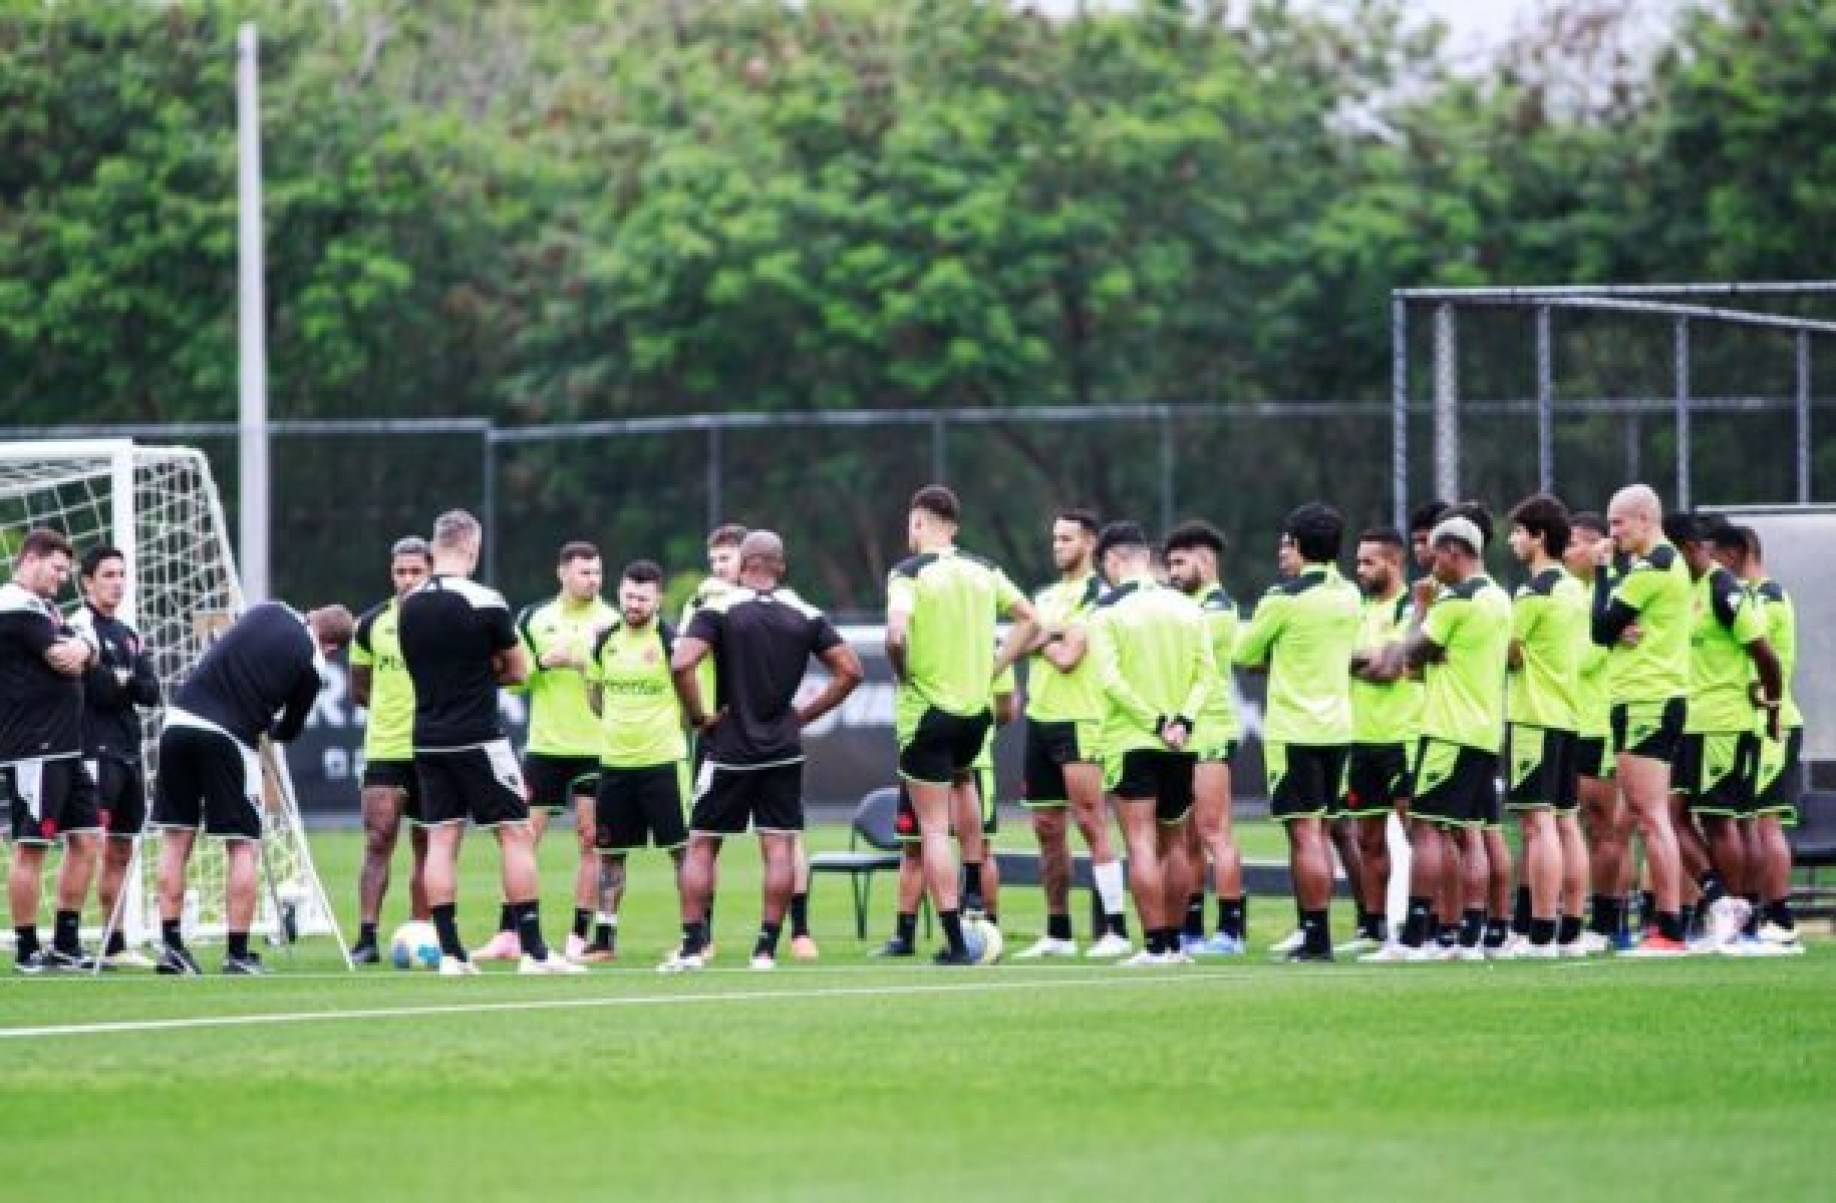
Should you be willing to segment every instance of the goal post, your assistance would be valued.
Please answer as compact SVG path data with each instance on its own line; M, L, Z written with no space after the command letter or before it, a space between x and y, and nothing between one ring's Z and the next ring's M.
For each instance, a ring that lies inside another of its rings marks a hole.
M205 455L195 448L138 446L128 440L49 440L0 443L0 581L10 577L13 554L27 529L48 526L70 537L78 557L95 545L119 547L129 564L129 587L120 616L136 628L152 656L167 699L183 684L216 635L243 611L244 598L220 496ZM300 935L339 934L329 902L313 865L284 755L263 755L268 858L273 880L258 906L256 931L278 938L288 929ZM224 858L219 841L202 841L192 857L184 916L188 936L207 940L224 935ZM157 858L147 842L125 887L119 922L130 943L150 942L158 936L158 917L153 901ZM143 751L150 785L157 773L157 739L164 708L142 711ZM58 604L68 614L81 602L75 583ZM88 930L99 933L104 919L91 907ZM55 878L47 869L47 891Z

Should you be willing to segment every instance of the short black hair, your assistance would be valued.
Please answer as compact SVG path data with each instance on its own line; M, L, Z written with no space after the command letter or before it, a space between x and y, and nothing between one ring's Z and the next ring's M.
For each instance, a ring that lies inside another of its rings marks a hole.
M595 544L584 540L573 540L563 544L558 553L558 564L564 566L576 560L600 559L600 552Z
M941 485L927 485L916 492L911 499L909 510L922 510L941 520L956 524L960 524L960 505L956 496L950 489Z
M663 572L656 562L644 558L630 562L622 570L620 579L639 584L656 584L661 586L663 579Z
M119 548L105 544L92 547L82 555L80 563L80 578L86 580L94 578L100 567L106 560L119 559L125 563L125 553Z
M706 545L709 550L729 546L736 547L741 544L749 532L745 525L729 523L715 527L708 535Z
M1449 507L1446 502L1435 498L1418 506L1409 514L1409 530L1411 534L1429 532L1438 523Z
M1572 530L1567 508L1559 499L1547 494L1535 494L1518 503L1510 512L1510 520L1531 534L1542 537L1547 555L1560 558L1569 544Z
M1703 527L1696 515L1681 511L1674 511L1664 515L1662 519L1662 528L1665 538L1675 545L1696 544L1703 542L1704 536Z
M1165 537L1165 550L1169 552L1201 548L1210 550L1214 555L1222 557L1227 547L1227 541L1223 533L1209 523L1192 519L1177 526Z
M1148 552L1150 543L1143 527L1137 522L1124 520L1110 523L1104 526L1099 534L1095 550L1096 557L1099 562L1109 551L1119 548L1132 548Z
M1059 510L1054 517L1054 521L1070 522L1078 526L1088 534L1097 535L1100 530L1100 522L1095 512L1091 509L1079 507L1072 507Z
M1309 502L1298 507L1289 514L1283 524L1282 532L1291 539L1302 558L1311 563L1323 563L1336 561L1341 553L1345 527L1343 516L1335 509L1321 502Z
M1728 529L1737 534L1743 541L1747 555L1755 559L1763 559L1763 546L1760 534L1754 527L1743 525L1733 525Z
M1407 549L1409 543L1395 527L1368 527L1358 535L1358 543L1373 543L1391 548L1400 553Z
M1579 511L1571 514L1569 518L1571 530L1584 529L1602 537L1610 535L1610 528L1604 516L1595 511Z

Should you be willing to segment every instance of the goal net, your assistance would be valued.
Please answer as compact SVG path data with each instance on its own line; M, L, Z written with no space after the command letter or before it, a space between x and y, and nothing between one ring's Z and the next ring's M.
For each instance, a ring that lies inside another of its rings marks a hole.
M78 559L92 546L109 544L122 550L130 566L128 592L118 615L138 631L156 665L167 699L184 682L214 637L241 612L243 600L220 500L206 457L194 448L136 446L126 441L0 443L0 583L9 578L15 550L27 529L43 526L59 530L72 539ZM311 860L284 755L264 754L268 876L257 912L256 931L271 936L337 933L331 910ZM220 841L204 840L193 850L183 916L188 938L221 938L225 931L225 859ZM149 942L158 936L155 841L144 841L123 891L119 920L130 944ZM151 782L157 773L157 737L163 710L142 711L143 749ZM107 920L91 903L85 922L92 940ZM58 603L69 614L80 602L74 586ZM55 864L46 865L46 904L55 882Z

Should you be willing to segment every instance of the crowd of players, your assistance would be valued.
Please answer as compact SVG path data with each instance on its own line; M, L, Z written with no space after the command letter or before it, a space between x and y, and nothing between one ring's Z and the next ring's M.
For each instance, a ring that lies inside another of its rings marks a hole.
M1185 523L1154 544L1138 524L1066 509L1050 527L1058 579L1029 598L994 564L957 547L958 499L941 485L919 490L907 508L909 552L887 579L886 650L899 684L895 716L903 840L897 929L880 954L914 957L917 913L927 895L945 936L938 964L973 964L964 918L999 919L993 855L992 729L1020 713L1014 666L1025 660L1025 798L1040 851L1047 929L1021 958L1078 956L1069 913L1072 826L1088 848L1104 923L1082 954L1150 966L1246 951L1241 861L1231 829L1231 766L1241 734L1232 669L1268 673L1262 736L1270 809L1287 834L1298 926L1275 950L1296 962L1334 959L1329 913L1337 859L1354 894L1357 931L1335 951L1376 962L1714 951L1779 956L1801 951L1788 904L1801 720L1789 694L1796 635L1789 596L1766 574L1756 533L1704 515L1663 514L1655 492L1637 484L1615 494L1604 517L1535 495L1510 510L1507 541L1525 579L1509 593L1484 572L1495 522L1479 503L1423 506L1404 532L1370 528L1355 539L1356 582L1343 578L1344 519L1321 502L1298 507L1280 531L1280 580L1244 618L1220 582L1226 540L1207 523ZM859 685L862 666L825 616L787 587L784 544L770 532L722 526L709 537L710 574L674 625L660 615L664 572L649 560L626 564L607 604L599 550L581 541L560 548L557 595L518 613L473 577L482 531L455 510L390 549L394 595L354 620L344 607L255 606L219 638L166 707L153 807L146 814L136 711L162 701L147 651L117 615L126 581L121 553L92 547L80 563L84 606L68 621L55 608L74 550L56 531L31 531L0 594L0 795L10 800L16 968L25 973L96 968L78 940L78 919L99 861L101 909L113 916L131 849L144 827L160 831L158 959L129 947L112 921L103 963L199 973L181 932L185 865L199 831L227 841L227 973L264 972L250 945L262 831L260 743L296 736L318 691L326 656L350 641L353 694L370 712L362 787L366 841L356 959L379 960L377 924L399 829L411 825L411 909L438 930L441 974L471 975L480 959L514 959L525 973L573 973L614 958L629 855L654 846L675 859L683 937L660 969L691 972L709 963L717 858L725 838L754 830L764 865L763 907L751 967L772 969L787 916L797 958L819 955L808 928L800 732ZM476 951L458 939L455 867L466 827L491 830L503 862L499 932ZM578 848L573 929L559 950L543 939L535 849L550 819L573 804ZM1405 820L1409 849L1406 922L1388 930L1390 816ZM532 725L520 760L504 735L498 688L527 692ZM51 947L36 932L45 852L63 842ZM1502 836L1507 812L1522 825L1520 862ZM827 670L819 691L798 690L812 657ZM1218 912L1208 936L1204 905L1207 864ZM1124 912L1130 895L1143 936L1137 950Z

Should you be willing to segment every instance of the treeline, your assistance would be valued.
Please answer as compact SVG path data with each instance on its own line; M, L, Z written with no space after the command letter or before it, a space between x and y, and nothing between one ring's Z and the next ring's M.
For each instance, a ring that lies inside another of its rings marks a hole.
M6 425L230 419L236 406L234 32L244 18L261 24L272 414L285 419L481 415L509 424L705 411L1386 397L1389 383L1389 289L1398 285L1814 277L1836 275L1836 9L1815 0L1718 0L1655 32L1599 0L1557 6L1483 71L1457 61L1402 0L1317 5L1141 2L1131 12L1060 21L973 0L332 2L61 5L10 0L0 11L0 412ZM925 434L901 429L866 437L794 432L728 441L725 499L733 517L784 528L812 593L835 608L870 607L902 537L902 499L931 469ZM640 553L693 564L705 515L703 439L662 437L520 450L499 461L500 577L514 593L543 588L551 549L566 535L598 535L613 560ZM386 536L452 502L477 505L475 453L461 440L284 442L276 498L279 587L312 594L374 591ZM948 464L971 505L970 539L1034 576L1048 571L1041 510L1071 500L1154 518L1161 466L1151 429L1072 432L1014 424L953 433ZM1354 522L1387 514L1387 426L1293 421L1180 428L1178 510L1213 516L1260 558L1279 512L1311 492L1339 493ZM1733 464L1777 457L1777 425L1730 426ZM1503 438L1487 454L1516 462L1524 443Z

